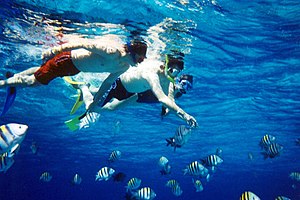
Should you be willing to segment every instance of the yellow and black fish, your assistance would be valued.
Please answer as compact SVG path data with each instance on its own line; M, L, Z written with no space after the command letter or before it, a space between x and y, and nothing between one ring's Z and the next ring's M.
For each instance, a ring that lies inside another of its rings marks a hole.
M261 138L260 145L262 148L268 148L271 144L275 142L276 139L275 136L267 134L265 135Z
M131 178L128 182L126 187L127 191L135 190L139 188L141 184L141 179L137 178Z
M250 191L246 191L243 193L242 194L240 197L240 200L260 200L260 199L257 195Z
M283 146L282 146L277 143L273 143L265 150L266 151L261 154L263 154L265 159L269 157L270 158L275 158L275 157L280 155L281 151L283 150Z
M52 175L48 172L43 172L40 177L40 180L44 182L50 182L52 179Z

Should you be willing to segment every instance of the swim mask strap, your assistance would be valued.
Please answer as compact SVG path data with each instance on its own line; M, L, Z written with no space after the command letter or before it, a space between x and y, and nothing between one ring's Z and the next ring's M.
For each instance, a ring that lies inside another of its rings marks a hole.
M175 82L174 78L172 78L169 74L168 68L169 60L168 55L166 55L165 58L165 69L164 67L165 71L165 75L167 76L168 80L174 84L175 84Z
M136 55L133 51L132 47L131 46L131 42L127 42L127 45L126 43L128 51L130 54L135 64L136 62L137 64L135 56Z

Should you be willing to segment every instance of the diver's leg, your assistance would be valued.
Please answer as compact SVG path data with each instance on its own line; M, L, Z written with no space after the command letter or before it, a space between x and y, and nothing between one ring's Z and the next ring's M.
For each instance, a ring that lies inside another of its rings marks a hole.
M79 88L81 89L83 97L83 100L85 104L86 109L88 109L90 105L93 101L93 97L94 98L89 89L88 85L84 84L85 85L80 85Z
M35 73L40 67L32 67L19 73L17 74L22 75L31 75Z
M0 87L6 87L4 86L15 87L24 87L35 86L40 85L40 84L33 75L27 75L15 74L13 77L9 78L6 80L1 80L0 83Z

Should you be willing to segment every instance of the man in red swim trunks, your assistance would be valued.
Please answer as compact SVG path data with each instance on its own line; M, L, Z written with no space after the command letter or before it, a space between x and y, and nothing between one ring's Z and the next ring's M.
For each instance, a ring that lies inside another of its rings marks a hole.
M95 39L79 39L74 43L70 42L54 48L42 54L43 59L48 59L41 67L34 67L21 72L6 80L0 80L0 87L8 86L11 87L16 87L20 86L23 87L43 85L48 85L48 83L57 77L70 76L78 74L80 72L92 72L99 73L106 72L111 74L103 82L98 92L107 90L119 75L126 71L130 66L143 61L146 55L147 45L140 41L135 40L129 43L124 44L119 36L113 35L108 35Z

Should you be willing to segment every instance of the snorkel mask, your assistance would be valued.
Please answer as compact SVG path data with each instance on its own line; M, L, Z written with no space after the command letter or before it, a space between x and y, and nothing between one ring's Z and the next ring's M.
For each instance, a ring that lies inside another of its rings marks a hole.
M188 80L184 80L182 79L178 80L177 78L176 82L176 86L179 90L181 93L186 94L186 92L190 90L191 88L192 90L192 83Z
M168 55L166 55L165 60L165 65L164 70L165 74L169 81L175 84L175 77L182 71L176 67L170 66L169 65L169 59Z

